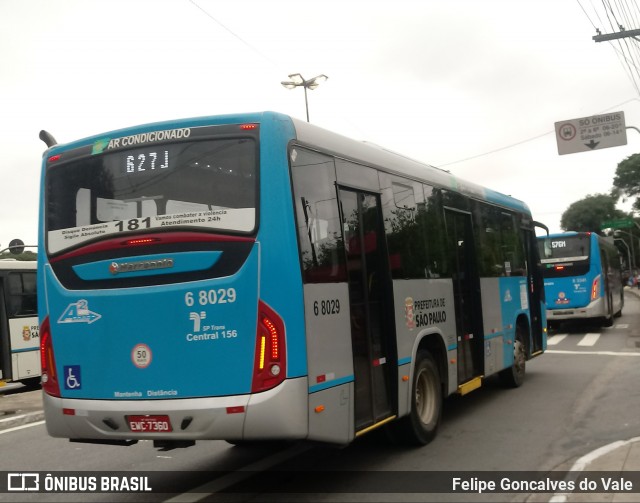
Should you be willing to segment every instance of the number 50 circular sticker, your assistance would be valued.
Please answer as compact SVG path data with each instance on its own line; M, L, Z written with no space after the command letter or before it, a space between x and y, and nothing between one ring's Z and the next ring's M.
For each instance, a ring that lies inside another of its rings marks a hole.
M148 367L151 362L152 358L152 353L149 347L145 344L137 344L133 349L131 355L132 361L135 366L139 368L144 368Z

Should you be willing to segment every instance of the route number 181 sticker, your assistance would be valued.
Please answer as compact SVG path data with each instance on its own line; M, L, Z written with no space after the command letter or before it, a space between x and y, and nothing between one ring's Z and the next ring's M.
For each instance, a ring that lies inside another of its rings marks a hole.
M152 358L152 353L149 347L145 344L137 344L133 349L131 355L132 361L135 366L139 368L144 368L148 367L151 362Z

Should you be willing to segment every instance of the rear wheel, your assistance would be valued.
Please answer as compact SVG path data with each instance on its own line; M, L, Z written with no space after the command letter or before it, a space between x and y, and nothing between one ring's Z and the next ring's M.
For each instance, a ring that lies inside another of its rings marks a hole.
M620 296L620 308L613 316L617 318L622 316L622 310L624 306L624 291L621 291Z
M498 374L503 384L509 387L515 388L521 386L524 380L526 368L526 346L525 341L528 340L528 330L523 323L518 323L516 326L516 334L514 342L514 354L513 363L511 367L503 370Z
M608 313L602 320L602 326L605 327L609 327L613 326L614 322L613 303L612 299L612 295L610 292L607 297L608 301Z
M394 439L406 444L415 445L424 445L428 443L435 437L440 420L442 407L442 390L439 369L431 354L427 352L418 352L412 385L411 408L409 415L390 425L391 435Z
M30 378L24 379L20 381L24 386L30 389L36 389L40 387L41 379L40 377L36 377L34 378Z

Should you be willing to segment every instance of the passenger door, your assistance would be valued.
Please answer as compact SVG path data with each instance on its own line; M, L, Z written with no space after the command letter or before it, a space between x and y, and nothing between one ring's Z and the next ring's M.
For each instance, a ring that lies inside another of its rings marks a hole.
M445 217L449 247L452 264L452 274L455 302L457 341L457 354L458 384L464 383L484 373L483 358L483 346L484 340L479 279L475 251L475 244L472 229L472 222L470 213L445 208Z
M382 214L379 195L341 188L339 193L348 278L355 385L355 432L360 432L394 414L393 387L396 377L393 317L392 287L384 238Z
M534 230L523 229L523 235L527 264L527 279L531 325L531 332L532 342L531 353L532 355L543 351L543 332L545 325L542 310L544 303L544 281L540 267L537 240Z

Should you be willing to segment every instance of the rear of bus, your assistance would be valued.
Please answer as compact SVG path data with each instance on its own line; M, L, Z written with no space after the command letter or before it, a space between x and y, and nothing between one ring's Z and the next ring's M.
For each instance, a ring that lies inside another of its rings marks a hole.
M272 113L166 122L117 131L48 149L43 160L38 283L45 413L48 431L55 437L118 443L130 439L189 441L199 439L248 440L270 438L303 438L307 427L307 385L303 336L303 305L298 260L286 152L293 130L289 119Z
M543 269L547 314L547 319L550 324L567 320L602 318L605 314L604 286L597 242L594 235L589 232L579 233L575 232L539 237L539 248Z

